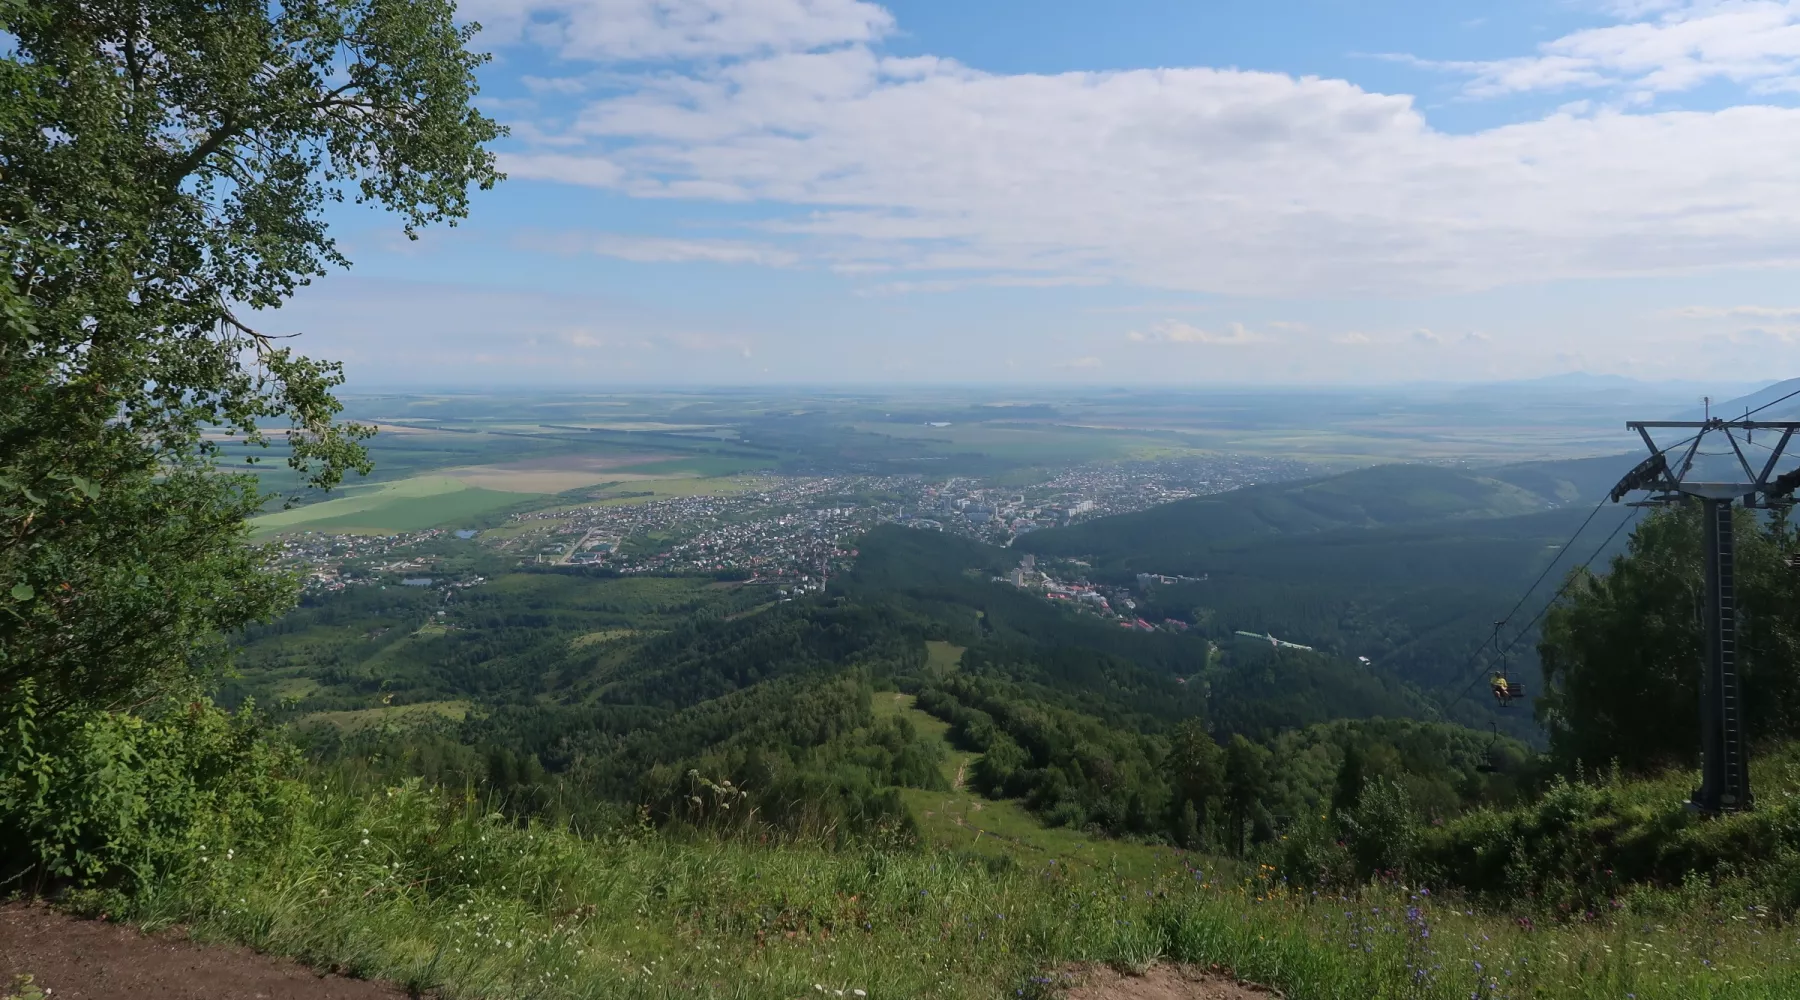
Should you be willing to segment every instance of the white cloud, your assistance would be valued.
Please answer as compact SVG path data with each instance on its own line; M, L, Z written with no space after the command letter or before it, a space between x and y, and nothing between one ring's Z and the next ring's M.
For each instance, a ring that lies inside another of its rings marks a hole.
M862 289L860 294L872 296L951 292L974 288L1022 288L1091 287L1106 284L1106 278L1077 275L1026 276L1000 274L966 278L887 282Z
M674 238L602 233L526 233L516 236L516 242L524 247L561 253L588 253L630 261L652 263L680 263L695 262L789 267L799 262L795 254L768 245L742 241Z
M483 23L489 38L504 41L527 39L549 48L566 58L649 60L673 58L705 58L808 49L837 44L875 41L893 29L893 18L883 7L860 0L461 0L458 15Z
M1541 45L1536 55L1482 62L1425 63L1472 74L1468 90L1477 97L1531 91L1614 86L1639 95L1685 91L1720 79L1772 92L1800 86L1800 0L1629 0L1609 6L1624 23L1575 32Z
M1793 344L1800 339L1800 325L1788 324L1784 325L1762 325L1750 327L1735 331L1727 336L1727 340L1734 344L1743 345L1785 346Z
M866 0L465 0L464 10L508 38L533 41L582 64L522 80L550 112L514 124L516 141L501 163L513 177L603 188L635 197L754 204L756 215L732 240L605 238L573 249L636 260L821 266L843 275L881 275L865 296L942 292L983 285L1027 287L1108 282L1239 296L1429 295L1548 280L1800 264L1800 110L1765 105L1696 112L1623 112L1612 97L1572 102L1545 118L1459 135L1433 129L1409 96L1372 93L1344 81L1232 70L1166 69L1064 74L989 74L937 57L890 58L876 43L896 29L891 14ZM1800 0L1591 0L1623 23L1569 35L1522 59L1463 65L1480 87L1510 91L1572 86L1660 92L1723 78L1766 89L1785 85L1800 64Z
M1207 330L1179 320L1167 319L1152 325L1148 333L1134 331L1127 335L1130 341L1143 343L1193 344L1215 346L1244 346L1271 341L1268 335L1251 330L1241 323L1230 323L1224 332Z
M1800 110L1757 105L1705 112L1563 114L1460 136L1434 130L1408 97L1371 93L1343 81L1230 70L1182 69L996 76L937 60L888 61L864 45L731 62L711 69L643 78L637 90L587 103L566 136L589 144L585 151L525 149L501 164L514 176L604 187L643 197L759 202L795 211L764 226L809 256L841 270L935 270L1102 278L1175 289L1253 295L1444 292L1550 279L1671 273L1800 261L1800 187L1792 183L1800 152Z
M1800 318L1800 307L1745 305L1731 306L1691 306L1670 310L1666 315L1683 319L1712 319L1735 318L1780 319Z

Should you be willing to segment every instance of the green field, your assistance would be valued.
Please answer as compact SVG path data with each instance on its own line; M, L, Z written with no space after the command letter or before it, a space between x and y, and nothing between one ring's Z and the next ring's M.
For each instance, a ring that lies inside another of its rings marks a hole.
M702 477L724 477L763 470L774 466L773 460L756 459L731 456L685 456L619 467L616 471L641 475L674 475L684 473Z
M351 534L382 534L418 530L463 521L524 502L537 495L473 488L449 476L426 475L382 485L359 493L270 514L255 519L251 524L259 534L306 530Z
M384 724L400 725L416 723L430 718L441 718L460 721L468 714L469 702L457 700L447 700L363 709L312 713L299 719L300 724L316 723L332 725L349 732Z
M1018 802L986 799L966 789L963 775L979 755L957 749L946 739L950 725L915 707L912 695L878 691L871 705L877 717L903 716L921 733L945 741L943 773L952 788L948 792L909 788L899 790L926 844L997 859L1008 856L1037 868L1053 860L1145 877L1175 862L1180 854L1167 847L1155 847L1086 834L1078 830L1047 827ZM928 643L930 664L937 669L953 669L963 649L944 642Z

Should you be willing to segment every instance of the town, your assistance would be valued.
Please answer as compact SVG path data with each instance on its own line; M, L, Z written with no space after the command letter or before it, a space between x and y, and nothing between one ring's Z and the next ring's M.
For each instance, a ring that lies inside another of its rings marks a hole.
M646 499L625 494L598 494L590 500L518 512L489 528L434 529L380 536L304 532L282 536L277 543L277 564L301 572L307 592L329 592L403 576L410 583L437 566L446 543L473 540L485 551L509 557L515 564L580 566L626 574L695 575L775 585L787 596L819 591L855 557L854 538L882 522L954 533L1004 546L1028 532L1136 510L1178 499L1304 476L1312 470L1300 463L1278 459L1220 456L1079 466L1038 484L1012 488L969 477L932 481L916 476L785 477L746 491ZM1048 599L1063 600L1138 628L1129 592L1104 593L1083 582L1054 580L1039 571L1013 582L1040 588ZM438 583L468 582L465 574Z

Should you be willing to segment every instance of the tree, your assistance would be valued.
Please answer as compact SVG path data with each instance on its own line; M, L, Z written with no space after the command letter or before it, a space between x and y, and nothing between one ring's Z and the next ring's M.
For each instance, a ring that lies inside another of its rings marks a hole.
M1202 846L1207 826L1207 808L1209 800L1222 794L1224 790L1224 753L1197 718L1183 722L1176 730L1166 764L1181 801L1183 835L1188 847L1197 849ZM1190 808L1193 812L1192 831L1190 836L1186 814Z
M1366 760L1358 741L1353 739L1345 744L1343 757L1335 782L1330 807L1331 815L1347 813L1355 809L1362 795L1366 782Z
M1267 769L1270 755L1268 750L1250 741L1241 734L1235 734L1225 750L1223 793L1227 809L1234 852L1241 857L1244 852L1244 828L1247 822L1255 824L1260 834L1273 828L1263 803L1269 786Z
M371 429L339 421L340 366L307 358L252 323L251 311L276 308L313 277L348 263L327 232L325 209L347 198L396 212L405 231L465 215L469 189L499 180L486 144L502 131L471 106L480 56L466 49L476 27L456 25L449 0L0 0L0 29L11 43L0 59L0 246L9 266L0 295L0 697L29 697L41 711L124 708L190 686L207 672L216 635L285 609L293 592L247 541L245 522L266 500L252 476L218 474L227 440L261 452L282 436L288 462L311 485L327 488L370 465L361 443Z
M1550 734L1551 754L1565 767L1605 768L1615 761L1631 772L1696 762L1699 740L1698 704L1704 636L1700 613L1704 584L1699 511L1684 505L1656 512L1634 531L1626 553L1614 559L1606 575L1579 574L1571 583L1566 597L1547 613L1539 649L1546 684L1536 712ZM1735 585L1739 610L1738 659L1743 678L1746 725L1752 739L1767 740L1800 736L1800 602L1800 587L1784 559L1796 546L1785 516L1765 520L1752 511L1737 511Z

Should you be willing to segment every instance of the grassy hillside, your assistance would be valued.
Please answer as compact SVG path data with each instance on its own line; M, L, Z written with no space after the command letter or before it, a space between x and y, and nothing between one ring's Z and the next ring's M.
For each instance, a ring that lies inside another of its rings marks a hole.
M1800 992L1800 945L1757 911L1722 912L1699 904L1671 914L1637 899L1587 921L1483 912L1451 894L1394 882L1321 894L1295 888L1266 869L1241 870L1200 856L1165 853L1144 872L1113 871L1027 850L999 856L872 845L839 852L727 834L684 840L641 832L590 838L546 826L518 827L467 801L451 801L414 783L366 790L341 778L309 789L277 842L251 851L215 842L132 899L89 892L75 905L156 926L180 921L197 937L229 940L448 998L718 998L1054 996L1073 962L1103 962L1137 970L1162 959L1217 966L1301 1000L1567 997L1576 1000L1777 1000Z

